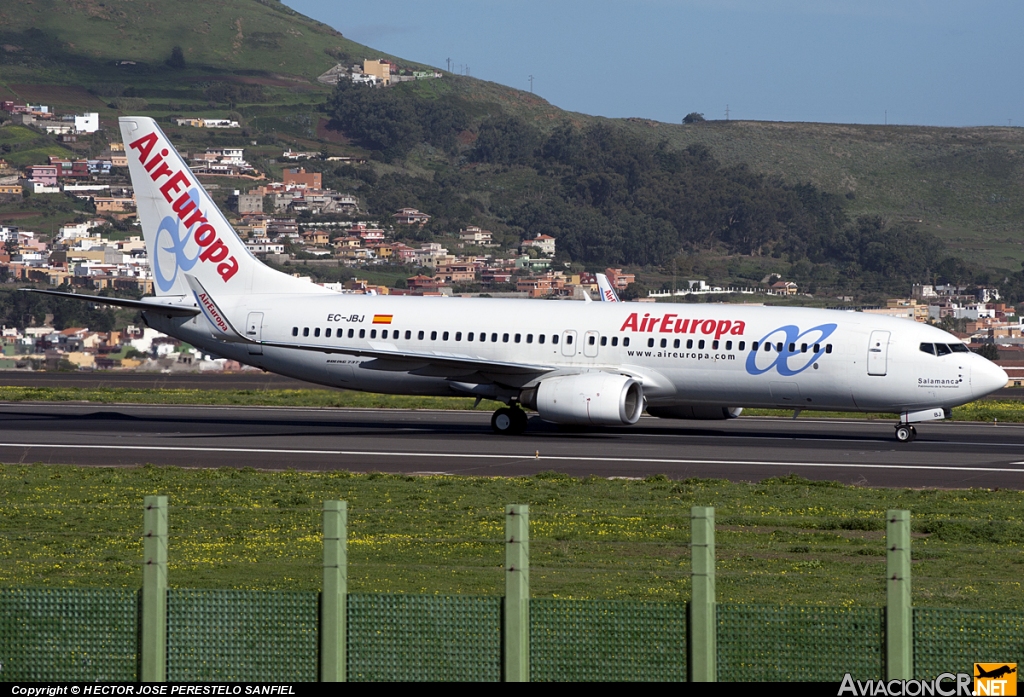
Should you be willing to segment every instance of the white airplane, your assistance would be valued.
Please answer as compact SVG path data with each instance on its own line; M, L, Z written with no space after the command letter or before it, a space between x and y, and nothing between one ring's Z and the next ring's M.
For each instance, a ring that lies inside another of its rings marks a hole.
M645 409L653 416L674 419L726 419L738 416L744 407L899 413L895 437L904 443L916 437L915 423L948 417L950 408L982 397L1006 385L1007 373L943 330L906 320L859 313L802 308L753 307L723 304L667 304L551 302L505 299L453 299L400 296L343 295L266 267L248 250L158 125L145 117L121 117L120 124L157 295L136 301L39 290L45 293L140 309L148 326L220 356L310 382L355 390L408 395L472 396L503 401L490 422L499 434L523 433L527 426L526 407L551 423L593 425L632 425Z

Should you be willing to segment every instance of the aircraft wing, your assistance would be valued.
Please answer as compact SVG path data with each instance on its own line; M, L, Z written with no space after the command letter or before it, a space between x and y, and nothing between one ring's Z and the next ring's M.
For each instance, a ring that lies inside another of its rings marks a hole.
M405 351L393 343L369 341L369 347L347 346L343 344L315 344L299 342L255 341L237 330L198 280L187 273L186 279L202 312L216 329L212 336L223 341L332 354L339 354L377 359L361 365L363 369L408 372L422 376L456 378L469 382L506 382L523 383L534 377L557 370L554 366L495 361L465 354L430 351Z
M185 316L190 317L200 314L200 309L188 305L174 304L168 301L176 300L176 297L152 298L137 300L72 293L45 289L29 288L23 288L22 291L97 303L148 311L154 311L171 316Z

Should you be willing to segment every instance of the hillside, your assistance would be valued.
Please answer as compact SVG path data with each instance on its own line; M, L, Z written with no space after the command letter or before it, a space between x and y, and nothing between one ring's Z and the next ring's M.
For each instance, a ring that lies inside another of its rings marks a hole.
M346 39L342 34L273 0L180 1L171 5L137 0L33 0L0 6L0 98L99 111L104 124L129 110L157 118L183 148L243 141L236 134L200 132L169 126L168 115L190 113L241 118L251 159L273 175L282 146L370 157L364 172L320 166L333 185L356 191L376 213L395 205L420 205L436 215L436 234L442 225L481 224L510 240L542 230L566 237L569 262L646 265L651 279L692 272L720 283L758 279L768 272L787 273L827 289L868 290L906 285L908 273L923 280L1000 277L1018 270L1024 260L1024 128L948 128L714 121L688 125L659 123L641 119L606 119L563 111L534 95L488 82L445 73L444 79L398 85L373 97L361 114L339 111L342 101L315 78L333 65L386 56L409 68L419 66ZM624 166L649 170L641 188L619 202L595 191L612 186ZM37 139L14 144L8 160L18 166L62 151L58 144ZM589 146L588 157L542 151L568 123ZM717 189L695 198L693 185L707 183L699 169L711 162ZM877 237L884 252L868 260L850 251ZM180 45L185 64L168 65L173 47ZM869 267L875 269L859 283L846 282ZM508 147L517 137L523 150L509 155ZM24 133L6 132L0 139L18 140ZM861 216L882 216L882 220L854 223ZM608 157L607 146L617 148L624 157ZM950 255L968 264L949 264Z

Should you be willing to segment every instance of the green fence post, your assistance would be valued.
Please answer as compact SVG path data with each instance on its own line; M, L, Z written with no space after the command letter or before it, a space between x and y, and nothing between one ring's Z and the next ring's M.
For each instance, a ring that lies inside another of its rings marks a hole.
M713 507L693 506L691 510L691 578L692 586L690 608L690 652L689 661L691 682L717 682L717 660L716 637L717 633L715 589L715 528Z
M146 496L144 500L144 553L142 603L141 662L141 682L166 682L167 586L168 530L168 505L166 496Z
M910 510L888 510L887 515L886 545L887 551L886 662L888 679L913 679L913 622L911 588L911 537Z
M529 603L529 505L510 505L505 508L506 520L504 624L504 678L506 682L526 682L530 680Z
M323 525L323 575L321 599L321 655L320 682L345 682L347 665L347 501L324 501L322 513Z

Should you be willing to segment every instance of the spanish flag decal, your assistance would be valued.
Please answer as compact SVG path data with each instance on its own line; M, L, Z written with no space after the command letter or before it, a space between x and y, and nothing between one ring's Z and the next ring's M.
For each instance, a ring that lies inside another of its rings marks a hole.
M382 324L389 325L392 323L393 315L387 314L389 315L376 314L373 318L372 324Z

